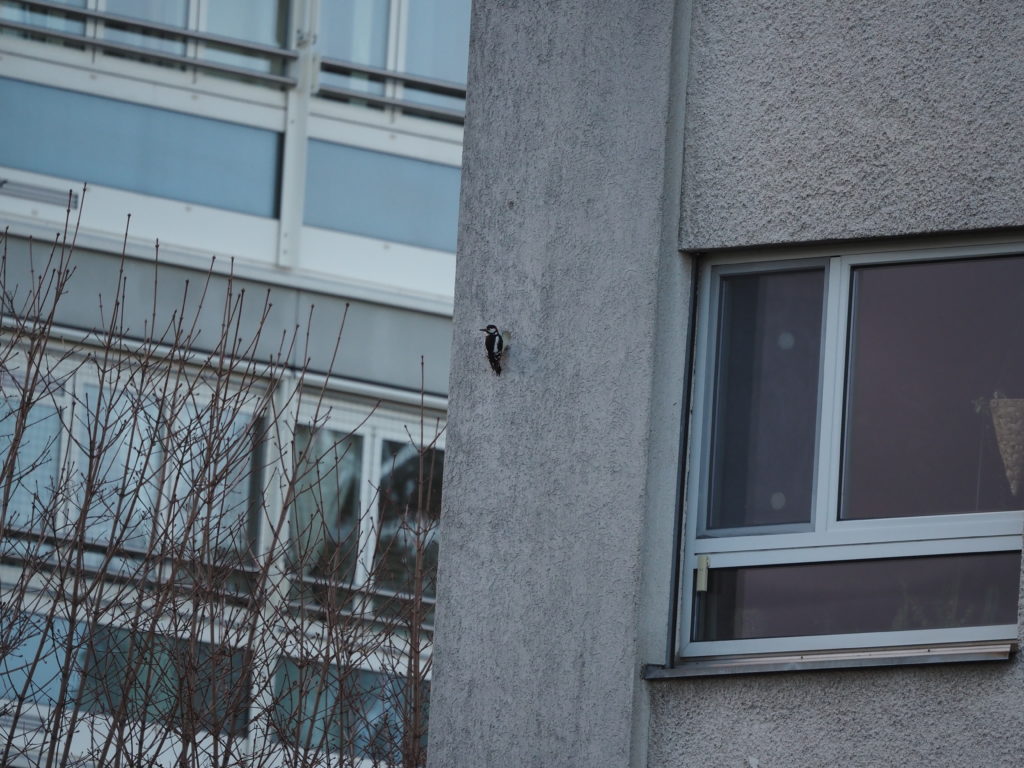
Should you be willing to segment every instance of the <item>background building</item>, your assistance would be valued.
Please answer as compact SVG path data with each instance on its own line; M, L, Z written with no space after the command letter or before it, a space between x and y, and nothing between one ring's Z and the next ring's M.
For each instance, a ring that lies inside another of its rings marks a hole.
M312 472L317 481L295 481L316 503L294 502L230 481L234 507L220 507L234 537L228 549L267 563L276 550L272 521L285 519L293 541L323 554L344 538L359 542L342 566L269 566L266 583L240 569L229 585L244 597L266 587L284 593L296 611L338 586L351 591L343 609L372 618L406 583L402 558L387 562L388 540L400 551L409 508L436 521L447 387L469 16L469 0L75 0L44 2L0 2L0 229L5 230L5 291L22 297L75 237L71 278L50 325L58 358L64 348L75 363L32 420L40 461L24 472L3 524L9 542L49 536L39 524L40 490L54 485L62 467L84 467L83 435L97 413L72 426L66 416L96 400L104 385L94 358L106 343L102 330L114 327L120 349L134 349L177 316L195 320L185 344L162 346L201 358L218 353L226 323L242 345L232 351L259 392L303 392L306 400L275 394L282 434L274 435L273 449L254 443L252 476L267 479L278 465ZM317 653L297 650L281 641L267 656L279 721L310 719L295 740L367 758L377 737L351 736L356 725L314 702L340 694L288 686ZM87 556L103 562L113 536L122 566L134 568L131 550L163 536L181 539L181 528L160 528L147 506L127 534L92 524ZM24 700L24 660L51 652L56 640L35 629L7 643L5 701ZM10 449L25 339L20 336L5 364L3 438ZM5 733L38 726L52 715L50 684L37 687L30 716L4 720ZM120 659L130 632L113 620L97 621L107 657ZM5 549L2 582L9 598L25 560L13 544ZM431 500L416 502L418 464L425 455ZM255 401L239 402L234 418L257 422ZM127 475L132 453L123 441L114 446ZM255 681L247 718L254 723L261 705ZM11 330L20 305L12 299L3 307ZM383 662L363 661L362 670L372 676ZM234 640L238 654L258 653L245 642ZM116 392L132 386L117 380L105 385ZM426 566L438 546L430 533ZM153 493L166 493L171 472Z
M456 279L452 384L430 760L434 766L744 766L1017 765L1024 750L1019 612L1022 507L1018 445L1024 381L1019 362L1024 253L1021 185L1024 15L1016 2L721 2L717 0L512 3L474 3L460 249ZM500 379L488 372L476 330L486 322L510 330L513 341Z

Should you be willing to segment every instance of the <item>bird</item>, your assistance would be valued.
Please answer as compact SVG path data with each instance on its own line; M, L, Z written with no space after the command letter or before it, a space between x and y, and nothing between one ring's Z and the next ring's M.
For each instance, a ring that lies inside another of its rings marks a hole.
M502 369L500 363L503 354L504 346L504 340L496 325L490 324L480 330L486 334L485 341L485 347L487 358L496 375L500 375Z

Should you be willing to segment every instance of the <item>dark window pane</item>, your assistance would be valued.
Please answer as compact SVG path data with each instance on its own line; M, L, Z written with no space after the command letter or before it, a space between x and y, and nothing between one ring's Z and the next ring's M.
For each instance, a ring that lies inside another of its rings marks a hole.
M272 131L79 93L0 78L0 104L19 104L19 109L0 110L0 165L152 195L268 217L276 216L280 134Z
M344 669L311 660L301 661L286 658L280 660L275 677L275 700L272 718L272 733L278 741L318 752L340 752L380 764L396 764L400 763L408 704L409 687L403 677L353 668ZM429 707L429 683L423 682L424 707Z
M725 528L810 521L816 426L824 270L816 269L723 277L721 284L714 418L711 448L711 488L708 528Z
M698 594L693 633L694 641L705 641L950 628L1016 624L1020 552L985 553L719 569L709 571L709 591Z
M438 546L437 529L440 516L441 487L443 470L443 451L429 449L421 452L411 443L384 442L380 491L380 530L375 557L374 572L376 586L408 594L415 590L415 567L418 556L421 561L423 594L434 596Z
M1024 257L863 267L854 270L841 510L842 519L863 519L1019 509L1024 505L1024 361L1021 338L1024 327Z
M290 511L291 566L300 576L339 582L352 582L359 550L360 494L363 443L361 438L330 430L300 425L296 430L295 452L296 472L296 495Z
M251 675L251 655L244 650L153 635L144 626L132 630L97 625L85 655L81 702L86 711L117 715L133 721L157 724L170 728L180 728L183 723L207 732L244 735L247 730Z

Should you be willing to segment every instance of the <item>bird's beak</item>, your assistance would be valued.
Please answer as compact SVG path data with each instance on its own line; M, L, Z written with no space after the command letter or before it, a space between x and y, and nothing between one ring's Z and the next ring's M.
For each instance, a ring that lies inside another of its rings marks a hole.
M482 328L478 330L481 330L479 331L486 332L487 330L486 328Z

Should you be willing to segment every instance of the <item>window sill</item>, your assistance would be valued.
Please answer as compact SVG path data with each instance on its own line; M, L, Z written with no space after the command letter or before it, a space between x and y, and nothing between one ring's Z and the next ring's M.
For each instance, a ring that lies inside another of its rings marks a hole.
M895 647L890 648L763 655L752 655L681 660L678 666L645 665L642 678L650 680L813 670L989 661L1007 661L1017 649L1017 642L999 641L981 643L938 646Z

